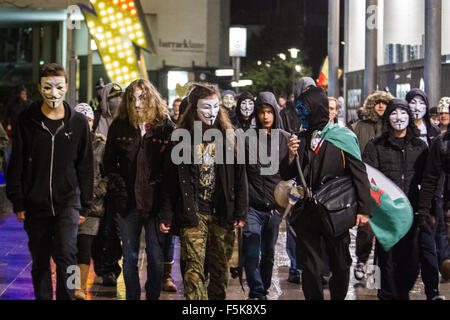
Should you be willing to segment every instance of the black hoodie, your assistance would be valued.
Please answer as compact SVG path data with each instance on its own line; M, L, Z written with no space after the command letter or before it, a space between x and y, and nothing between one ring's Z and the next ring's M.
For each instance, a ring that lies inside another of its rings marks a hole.
M42 117L41 107L42 103L33 103L29 109L20 114L13 136L13 148L7 174L7 195L13 204L14 212L27 211L27 217L48 217L57 214L60 209L69 207L81 209L80 214L84 215L89 207L93 192L93 153L88 122L83 115L74 111L68 104L64 102L65 114L62 125L53 136L40 121Z
M424 122L426 127L427 133L428 146L430 146L431 142L433 139L441 134L441 132L439 128L431 123L430 118L430 107L428 97L426 93L419 89L415 88L408 92L405 99L409 105L410 101L411 102L414 97L418 96L422 97L426 105L426 113L423 119Z
M269 211L278 208L278 206L274 198L274 190L276 185L282 180L278 170L276 174L272 175L261 175L261 168L268 166L260 163L258 156L258 164L249 164L249 149L247 144L247 164L246 166L247 170L249 197L249 205L257 210L264 211ZM258 118L258 112L262 109L263 105L267 105L271 106L274 114L274 121L272 129L280 129L279 136L278 153L279 151L279 162L288 155L288 150L287 146L290 135L282 129L282 124L278 109L278 105L275 96L269 92L263 92L259 94L255 104L255 114L257 130L262 129L262 126ZM270 135L267 140L268 144L267 150L269 154L271 154L270 145Z
M237 103L236 112L236 116L238 124L237 127L242 129L246 131L251 128L252 128L255 123L256 119L255 118L255 109L248 119L246 120L245 121L244 117L241 112L240 107L241 103L245 100L249 99L254 101L255 99L253 95L250 92L246 91L239 96Z

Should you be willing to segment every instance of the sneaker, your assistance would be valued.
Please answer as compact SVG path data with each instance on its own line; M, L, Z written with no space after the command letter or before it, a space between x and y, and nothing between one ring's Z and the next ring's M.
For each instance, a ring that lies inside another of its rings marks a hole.
M297 284L301 284L300 283L301 274L297 272L293 273L289 273L288 279L287 281L291 283Z
M114 273L109 273L103 276L103 286L115 286L117 285L117 281L116 277Z
M264 296L253 298L248 297L250 298L247 298L247 300L267 300L267 296L264 295Z
M433 300L445 300L445 297L440 295L437 296L432 299Z
M359 281L364 279L365 277L365 264L361 262L358 262L355 267L354 270L354 275L356 279L357 280Z

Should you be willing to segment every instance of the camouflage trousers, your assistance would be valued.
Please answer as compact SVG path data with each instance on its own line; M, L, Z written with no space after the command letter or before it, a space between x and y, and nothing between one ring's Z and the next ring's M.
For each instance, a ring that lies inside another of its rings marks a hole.
M185 261L184 282L184 292L186 300L224 300L226 297L226 292L229 276L229 261L233 250L234 240L234 231L225 229L218 224L218 219L212 216L197 214L198 220L198 226L191 228L182 229L180 237L181 247L181 258ZM205 259L206 254L208 257L208 270L210 275L209 283L207 286L204 269Z

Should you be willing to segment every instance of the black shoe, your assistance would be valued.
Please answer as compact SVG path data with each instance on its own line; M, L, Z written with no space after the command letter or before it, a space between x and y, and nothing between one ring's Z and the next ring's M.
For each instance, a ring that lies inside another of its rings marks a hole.
M103 286L115 286L117 285L117 281L116 277L114 273L108 273L102 277L103 279Z
M291 283L298 284L300 284L300 277L301 277L299 273L289 273L289 276L287 281Z

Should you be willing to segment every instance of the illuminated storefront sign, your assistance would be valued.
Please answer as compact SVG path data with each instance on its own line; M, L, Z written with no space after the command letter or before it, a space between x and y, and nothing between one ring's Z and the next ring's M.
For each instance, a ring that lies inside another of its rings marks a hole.
M90 0L92 8L82 6L83 11L89 31L94 39L99 52L111 81L119 83L126 86L134 80L143 76L139 72L138 63L134 46L135 45L144 49L148 50L148 46L142 25L138 17L138 13L134 1L126 0Z

